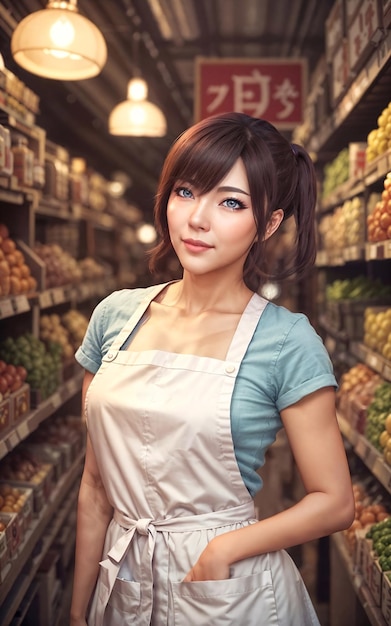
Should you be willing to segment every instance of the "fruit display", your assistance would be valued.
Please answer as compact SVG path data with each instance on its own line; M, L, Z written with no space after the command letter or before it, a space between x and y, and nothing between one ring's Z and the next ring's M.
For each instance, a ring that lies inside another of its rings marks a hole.
M11 394L17 391L21 388L27 377L27 370L21 365L16 366L3 360L0 360L0 402Z
M379 242L391 239L391 172L389 172L384 181L384 187L381 194L381 198L374 205L372 210L367 217L367 236L369 242Z
M363 198L359 196L356 196L349 200L346 200L342 206L342 214L344 225L344 245L349 246L363 244L365 239L365 207Z
M31 274L30 267L27 265L24 253L18 249L15 241L10 237L8 227L4 224L0 222L0 297L10 296L30 293L35 291L37 287L37 281Z
M345 244L345 223L342 206L335 209L333 213L326 215L320 220L318 230L320 237L320 248L329 251L339 250L344 248Z
M383 572L391 570L391 519L387 518L372 525L368 530L366 534L366 539L372 540L373 544L373 552L378 559L379 565Z
M47 345L56 344L60 347L62 359L66 361L72 358L74 354L74 349L70 339L68 331L61 321L61 317L55 313L50 315L43 315L40 319L40 339Z
M0 484L0 513L19 513L23 508L29 496L29 491L24 489L5 484Z
M325 165L323 172L323 181L322 194L323 198L327 198L337 187L348 180L349 176L349 149L347 148L342 149L333 161Z
M74 309L70 309L70 310L63 314L60 320L67 330L69 335L71 344L75 351L80 345L84 337L88 324L88 318L80 312Z
M391 360L391 308L382 307L381 309L374 307L366 307L364 314L364 336L363 341L366 346L382 355L386 359Z
M383 455L385 460L388 465L391 465L391 411L386 417L384 421L384 429L380 435L379 440L380 445L383 451Z
M384 437L383 433L386 429L386 420L391 410L391 383L383 381L375 390L373 400L369 405L367 411L367 415L365 431L365 435L369 442L379 451L383 453L384 451L381 441L384 443ZM386 461L388 458L385 454Z
M375 390L382 380L379 375L363 363L358 363L342 375L339 388L336 395L337 407L345 419L360 433L364 433L366 422L368 405L372 402Z
M0 356L6 363L10 363L16 366L23 366L27 371L27 375L26 380L32 389L40 391L42 400L52 394L57 388L61 381L62 362L61 357L61 347L57 344L51 344L47 347L44 343L30 333L26 333L15 339L9 337L0 343Z
M0 480L5 481L12 481L16 482L29 483L32 485L39 485L46 477L50 469L49 464L41 462L41 461L31 455L28 455L17 450L15 450L9 454L2 462L0 466Z
M81 278L84 280L92 280L98 278L102 278L106 272L104 267L100 264L90 257L87 257L78 261L78 266L81 273Z
M347 299L352 300L358 300L379 299L389 297L391 296L391 288L389 285L385 285L380 279L370 279L363 275L359 275L352 279L338 279L326 286L325 294L327 300L343 300Z
M344 536L347 542L349 551L353 553L356 542L356 531L371 528L375 525L388 519L391 521L391 513L389 509L386 505L375 501L369 496L365 488L359 483L353 483L352 487L355 507L355 519L349 528L343 531Z
M378 156L385 153L389 149L391 148L391 102L384 108L377 120L377 128L371 130L367 137L366 160L368 163L372 161Z
M65 251L57 244L45 244L37 243L34 248L34 252L38 255L45 264L46 272L46 288L56 287L81 282L82 274L77 262L70 254Z

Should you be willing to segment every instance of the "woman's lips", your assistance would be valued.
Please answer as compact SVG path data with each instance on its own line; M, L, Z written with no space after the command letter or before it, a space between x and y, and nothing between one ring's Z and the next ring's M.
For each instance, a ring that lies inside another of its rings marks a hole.
M198 253L205 251L214 247L200 240L188 239L184 239L183 242L186 248L190 251Z

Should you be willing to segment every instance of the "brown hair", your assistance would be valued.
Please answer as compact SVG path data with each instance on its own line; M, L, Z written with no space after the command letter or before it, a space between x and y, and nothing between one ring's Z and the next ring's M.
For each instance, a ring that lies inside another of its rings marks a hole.
M150 252L150 270L156 272L173 251L169 235L166 212L168 200L175 183L179 180L194 184L201 194L210 191L224 178L238 159L242 159L247 175L252 205L258 236L249 253L244 266L244 280L249 288L256 291L266 275L264 270L265 250L264 236L267 224L273 211L281 208L284 212L284 220L293 215L296 223L296 238L292 259L288 267L275 278L282 279L294 274L300 274L314 263L316 252L315 226L316 182L314 166L308 154L301 146L289 143L274 126L265 120L234 112L207 118L194 125L177 138L167 155L162 171L156 197L154 211L155 225L161 241Z

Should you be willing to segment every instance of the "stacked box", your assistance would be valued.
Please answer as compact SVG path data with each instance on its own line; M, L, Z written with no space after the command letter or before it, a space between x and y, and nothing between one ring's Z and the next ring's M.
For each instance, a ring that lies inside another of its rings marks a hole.
M381 0L362 0L352 19L347 32L349 65L350 71L355 73L360 71L369 57L373 52L375 46L383 39L385 34L383 28L383 10L381 6Z

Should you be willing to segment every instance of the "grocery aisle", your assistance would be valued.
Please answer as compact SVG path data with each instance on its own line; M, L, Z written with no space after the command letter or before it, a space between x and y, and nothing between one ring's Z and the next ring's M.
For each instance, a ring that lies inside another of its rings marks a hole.
M0 72L0 622L6 626L66 626L72 577L77 488L83 464L85 431L80 418L81 371L73 359L95 305L113 290L147 285L151 281L144 262L154 236L151 207L163 156L174 139L192 119L197 96L195 57L271 59L281 55L284 62L306 57L308 73L300 118L283 127L289 140L306 146L317 166L319 194L317 211L318 251L314 270L308 278L281 285L267 284L268 297L292 310L305 312L322 338L331 357L339 384L337 399L338 419L351 468L356 504L356 520L348 531L291 550L316 606L322 626L387 626L391 620L391 497L391 0L339 0L321 3L293 0L279 12L270 2L229 3L232 13L221 3L187 0L185 25L175 2L112 1L110 16L104 1L80 0L80 11L98 23L107 40L108 62L99 76L81 81L41 78L17 65L9 44L17 24L33 9L42 8L43 1L0 2L0 40L5 66ZM136 56L149 87L148 97L164 111L168 131L161 137L112 137L107 128L110 111L125 96L125 77L134 70ZM264 489L255 500L260 518L294 503L303 493L286 441L282 434L268 454ZM286 224L269 251L276 267L283 267L292 232ZM177 276L178 265L171 260L161 281ZM246 67L240 80L253 86L254 66ZM160 19L153 11L160 5Z

